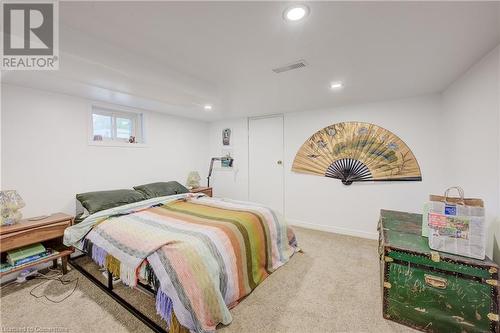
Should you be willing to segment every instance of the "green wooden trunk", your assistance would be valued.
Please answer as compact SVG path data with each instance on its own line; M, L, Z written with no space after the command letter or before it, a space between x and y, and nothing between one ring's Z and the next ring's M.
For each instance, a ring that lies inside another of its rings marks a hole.
M428 246L428 239L421 236L422 215L386 210L382 210L379 222L379 251L381 267L381 286L383 293L383 317L425 332L461 333L466 332L493 332L500 333L498 306L499 302L498 265L488 259L480 260L433 251Z

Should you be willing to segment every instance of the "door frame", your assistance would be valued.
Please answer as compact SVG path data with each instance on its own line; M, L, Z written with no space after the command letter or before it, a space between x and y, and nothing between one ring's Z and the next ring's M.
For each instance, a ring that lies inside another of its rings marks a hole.
M250 200L250 184L251 180L250 173L250 121L255 120L273 118L281 118L282 122L282 180L283 178L282 187L282 215L285 216L285 155L285 128L284 113L277 113L275 114L271 114L259 116L249 117L247 119L247 164L248 162L247 168L248 172L247 195L249 202Z

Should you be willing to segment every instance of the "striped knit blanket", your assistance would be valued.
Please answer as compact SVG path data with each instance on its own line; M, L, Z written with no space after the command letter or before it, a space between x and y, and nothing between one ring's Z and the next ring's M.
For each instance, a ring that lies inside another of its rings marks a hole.
M153 272L158 289L156 301L159 314L164 318L171 329L173 319L192 332L213 332L219 323L229 324L232 319L229 309L237 304L240 299L247 295L272 272L288 261L298 249L293 231L271 210L255 204L204 197L193 197L169 202L163 205L140 210L126 215L110 217L95 225L86 238L87 248L96 262L121 277L122 282L132 287L136 285L139 278L153 279L146 272Z

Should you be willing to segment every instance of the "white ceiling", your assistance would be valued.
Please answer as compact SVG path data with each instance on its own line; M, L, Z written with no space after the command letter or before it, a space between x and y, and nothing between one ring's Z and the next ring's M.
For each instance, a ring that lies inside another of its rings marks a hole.
M401 98L442 91L455 79L500 42L500 2L310 2L310 16L300 23L290 24L282 20L282 12L291 3L279 2L60 2L60 70L56 72L2 72L4 82L58 91L83 97L208 120L232 117L299 111L350 104ZM299 59L305 59L309 67L276 75L271 69ZM338 92L329 91L329 82L343 80L346 88ZM213 112L205 112L202 106L206 103L214 104Z

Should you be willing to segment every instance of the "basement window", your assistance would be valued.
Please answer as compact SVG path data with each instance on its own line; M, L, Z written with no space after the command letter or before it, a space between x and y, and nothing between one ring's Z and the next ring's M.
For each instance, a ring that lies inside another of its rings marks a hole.
M90 123L90 144L109 146L135 146L144 144L143 127L143 114L138 112L120 110L93 106L92 109Z

